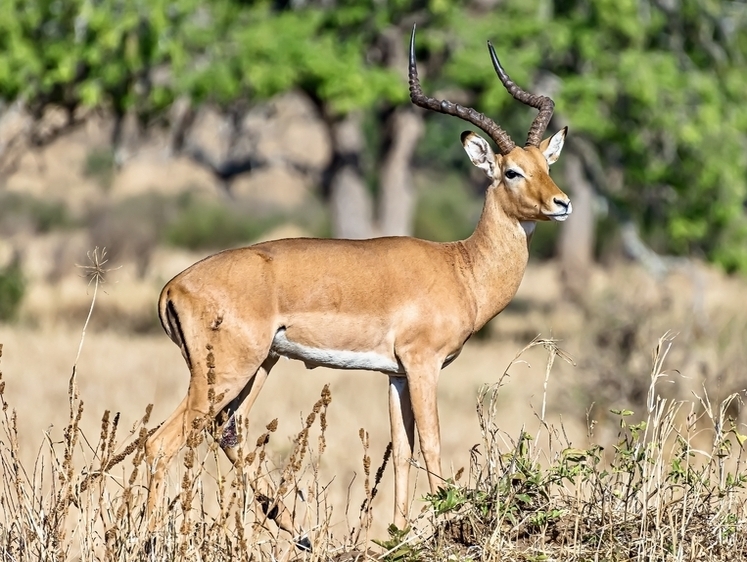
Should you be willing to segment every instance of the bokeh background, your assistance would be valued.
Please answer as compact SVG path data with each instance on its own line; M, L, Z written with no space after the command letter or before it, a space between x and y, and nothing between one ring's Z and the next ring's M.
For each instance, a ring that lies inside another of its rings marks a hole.
M95 437L102 410L118 411L131 424L154 402L154 422L165 418L186 393L188 373L177 349L160 330L155 305L161 286L184 267L217 250L278 237L413 235L439 241L467 237L478 219L487 179L471 166L458 141L466 122L410 107L406 79L406 46L413 23L418 25L416 55L425 92L484 111L521 143L535 114L508 96L493 72L485 42L491 40L511 77L527 89L553 97L557 107L549 133L568 125L570 134L552 177L573 199L574 214L565 224L540 224L532 244L532 260L516 300L467 346L462 356L443 372L440 392L445 469L468 465L470 448L481 439L473 405L480 384L496 382L509 360L537 334L559 338L576 365L558 361L547 386L541 347L513 368L503 392L502 422L509 433L536 426L542 406L579 446L587 444L590 419L598 442L612 442L616 428L609 409L628 408L642 416L649 385L651 349L668 329L676 334L662 393L681 400L706 392L714 402L747 386L747 305L747 2L711 0L306 0L263 2L232 0L0 0L0 340L7 399L18 412L23 453L32 460L47 429L52 437L67 418L67 385L93 292L81 266L94 246L107 249L109 271L95 306L78 365L78 381L89 415L82 424ZM321 471L338 506L345 505L352 475L361 472L359 426L370 431L374 459L388 441L385 379L380 374L305 370L301 364L280 362L253 411L257 430L275 416L282 422L272 449L279 466L324 383L332 382L329 448ZM376 516L384 529L391 509L391 475L385 475ZM740 419L738 400L730 414Z

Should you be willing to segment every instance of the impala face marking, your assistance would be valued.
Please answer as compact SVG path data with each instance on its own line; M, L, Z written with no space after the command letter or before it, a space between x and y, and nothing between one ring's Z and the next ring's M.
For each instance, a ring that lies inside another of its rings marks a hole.
M384 372L389 378L389 409L395 488L394 523L402 529L407 525L410 459L413 455L416 427L432 493L442 484L439 423L436 388L440 369L455 359L467 339L506 307L518 289L528 261L528 246L537 221L563 221L573 212L569 199L550 178L549 169L562 150L567 129L541 141L553 113L553 100L528 93L513 83L501 66L491 44L487 44L494 69L507 91L517 100L538 109L524 147L518 147L495 122L476 110L423 95L414 60L414 28L410 44L409 71L410 98L415 105L465 120L486 133L499 149L496 153L484 138L472 132L463 133L462 141L470 160L491 179L481 217L472 236L459 242L435 243L404 236L365 240L290 239L273 241L215 254L180 273L164 287L159 300L159 317L168 336L180 347L191 373L189 392L180 405L146 442L146 456L153 475L149 486L148 521L152 532L166 467L185 443L189 432L208 425L208 412L219 412L216 419L229 421L215 437L230 460L237 463L245 452L236 428L242 427L271 369L281 356L302 360L309 367L320 365L341 369L365 369ZM264 480L252 483L261 506L280 528L292 535L299 548L310 551L311 543L294 522L293 515Z

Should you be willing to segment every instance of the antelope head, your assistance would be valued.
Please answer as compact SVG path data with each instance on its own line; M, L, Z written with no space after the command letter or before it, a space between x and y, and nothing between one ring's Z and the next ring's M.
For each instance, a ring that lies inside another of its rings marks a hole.
M530 128L524 147L517 147L508 134L491 119L473 109L444 100L440 100L424 95L419 82L414 53L415 27L413 27L410 43L409 58L409 82L410 96L413 103L423 108L458 117L476 126L489 135L498 147L498 153L494 152L486 140L473 132L465 131L461 137L464 148L473 164L484 172L492 182L489 189L496 189L502 208L506 214L518 221L565 221L572 212L572 207L569 197L560 190L549 175L549 168L558 158L562 149L567 131L567 126L552 136L541 140L553 114L554 102L549 97L527 93L509 78L499 61L492 44L488 41L488 48L495 71L507 91L517 100L539 110Z

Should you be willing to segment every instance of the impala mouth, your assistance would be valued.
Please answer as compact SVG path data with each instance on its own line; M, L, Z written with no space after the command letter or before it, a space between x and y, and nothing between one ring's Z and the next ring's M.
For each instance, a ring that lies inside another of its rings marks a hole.
M554 221L561 222L565 221L570 215L572 213L569 211L570 212L566 212L551 214L546 215L549 219Z
M553 213L545 213L545 215L548 219L559 222L563 222L571 215L572 211L572 205L570 201L569 201L566 208L560 205L557 206L563 209Z

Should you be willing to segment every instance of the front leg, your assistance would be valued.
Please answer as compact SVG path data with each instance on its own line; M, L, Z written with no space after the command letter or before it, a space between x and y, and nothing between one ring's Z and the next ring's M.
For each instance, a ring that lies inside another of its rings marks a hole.
M442 484L440 432L439 419L437 405L437 384L442 362L430 358L425 360L413 359L403 363L406 371L411 403L415 422L418 431L420 447L426 466L431 493L435 493Z
M414 419L407 379L403 376L389 376L389 409L395 485L394 517L393 522L400 530L407 526L408 513L410 460L413 454L414 442Z

